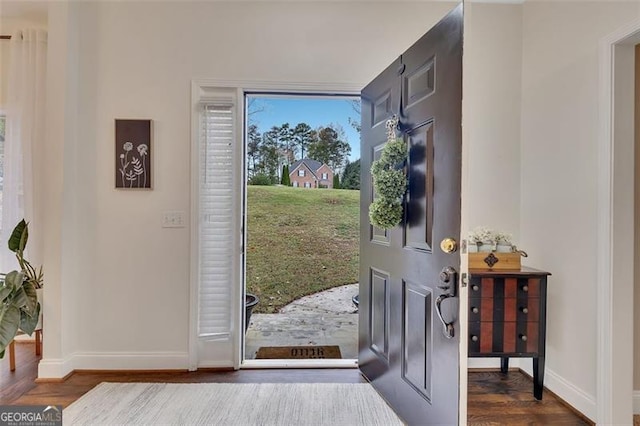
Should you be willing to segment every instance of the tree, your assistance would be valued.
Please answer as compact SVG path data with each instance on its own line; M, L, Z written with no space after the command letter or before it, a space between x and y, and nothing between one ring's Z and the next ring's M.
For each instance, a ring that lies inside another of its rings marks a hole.
M348 117L348 121L351 126L359 133L361 133L361 99L353 99L348 101L351 107L356 114L356 117Z
M318 161L326 164L336 172L344 165L346 159L350 153L351 149L350 145L345 141L344 130L338 125L332 124L317 131L318 139L309 145L309 157Z
M289 123L283 123L278 129L278 138L282 155L286 164L292 164L295 160L296 147L293 135L294 129L290 128Z
M256 171L256 165L259 160L260 156L259 150L262 139L262 135L259 133L257 125L253 124L249 124L247 131L247 146L248 168L248 178L253 177Z
M291 182L289 174L289 169L288 165L284 165L282 169L282 176L281 181L280 183L285 186L291 186Z
M305 152L307 148L313 141L315 137L315 133L307 123L298 123L294 129L292 134L294 142L296 147L300 149L301 153L300 159L305 159Z
M339 175L337 172L333 177L333 189L340 189L341 187L339 176Z
M353 162L349 162L345 167L342 177L341 187L344 189L360 190L360 159Z
M260 113L266 111L266 106L264 102L264 99L252 97L248 97L247 107L247 111L248 119L249 124L255 124L255 115Z
M262 142L259 147L260 163L256 173L260 173L266 175L270 178L271 182L275 184L279 181L278 176L280 161L277 133L275 135L272 130L262 134Z

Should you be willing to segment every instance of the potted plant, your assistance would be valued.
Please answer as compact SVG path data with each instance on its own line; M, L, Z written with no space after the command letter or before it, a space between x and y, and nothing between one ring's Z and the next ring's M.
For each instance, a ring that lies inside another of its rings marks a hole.
M248 329L253 308L259 303L259 297L253 294L246 293L245 298L245 334Z
M37 290L43 287L43 277L42 266L37 270L23 257L28 238L28 225L23 219L14 229L9 239L8 247L15 254L21 269L20 271L12 271L6 274L0 274L0 358L4 357L5 350L20 330L29 335L33 333L39 323L41 307L37 294Z

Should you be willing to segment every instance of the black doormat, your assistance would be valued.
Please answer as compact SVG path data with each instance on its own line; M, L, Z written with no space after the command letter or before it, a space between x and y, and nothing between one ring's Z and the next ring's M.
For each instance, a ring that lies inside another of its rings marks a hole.
M340 359L342 358L339 346L335 345L325 345L321 346L287 346L265 347L260 347L257 352L255 359Z

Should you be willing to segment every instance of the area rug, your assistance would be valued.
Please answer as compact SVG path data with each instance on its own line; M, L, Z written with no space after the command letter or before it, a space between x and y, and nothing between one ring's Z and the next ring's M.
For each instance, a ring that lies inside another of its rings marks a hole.
M320 345L318 346L276 346L260 347L256 354L255 359L342 359L339 345Z
M236 383L101 383L63 411L63 424L101 424L152 425L171 424L243 426L260 425L352 425L383 426L404 424L370 384L282 383L240 384Z

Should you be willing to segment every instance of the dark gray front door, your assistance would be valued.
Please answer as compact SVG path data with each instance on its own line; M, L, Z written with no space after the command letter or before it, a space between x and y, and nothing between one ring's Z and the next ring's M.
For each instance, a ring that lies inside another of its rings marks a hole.
M456 291L457 278L452 278L451 290L442 290L441 271L449 266L459 271L459 252L445 253L439 246L444 238L460 239L461 122L462 83L462 7L458 6L395 61L362 91L361 220L359 365L363 373L406 422L417 425L458 423L459 373L459 335L445 336L445 328L437 313L437 300L442 294ZM371 162L378 158L387 139L385 122L395 114L399 117L401 133L409 147L409 159L406 166L409 184L404 204L405 217L401 225L386 231L370 225L368 207L374 197L370 172ZM457 329L457 298L451 297L440 301L444 319Z

